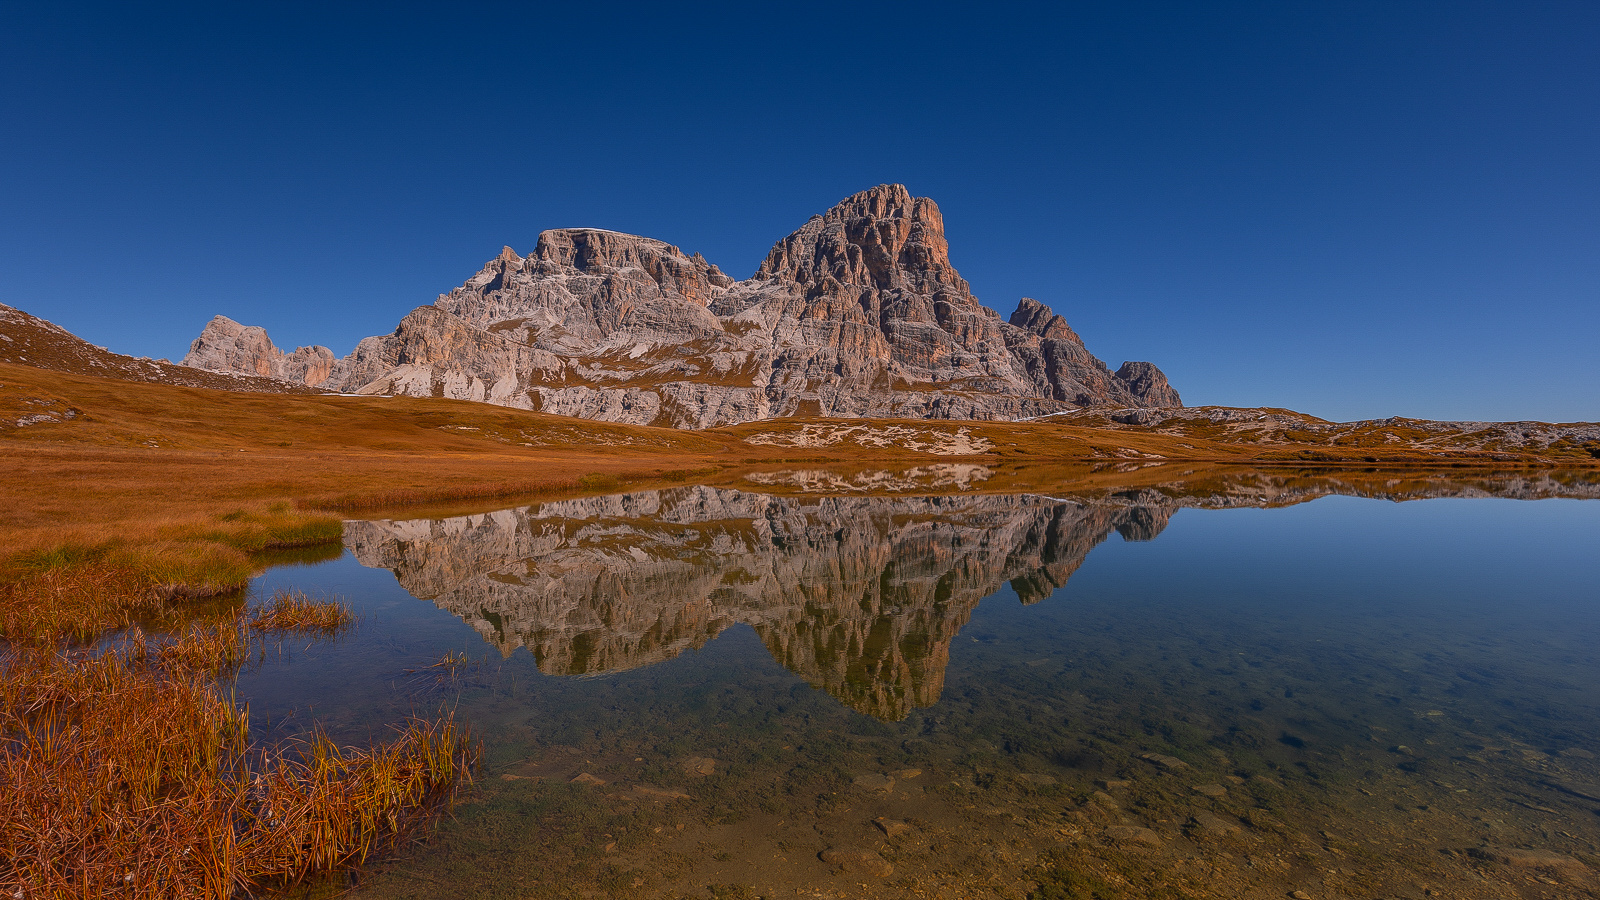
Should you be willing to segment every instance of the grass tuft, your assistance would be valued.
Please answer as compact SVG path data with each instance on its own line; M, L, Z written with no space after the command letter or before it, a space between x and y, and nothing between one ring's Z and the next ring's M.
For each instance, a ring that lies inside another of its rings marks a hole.
M354 618L348 605L328 600L314 600L301 591L280 591L253 612L247 623L252 628L267 631L307 633L335 636L353 626Z
M249 654L253 621L241 610L234 618L159 644L137 630L103 652L12 646L0 652L0 892L12 896L228 897L356 865L385 850L448 806L476 763L480 750L453 717L407 723L389 743L369 748L340 747L322 733L281 747L259 748L251 743L248 711L225 694L227 678Z

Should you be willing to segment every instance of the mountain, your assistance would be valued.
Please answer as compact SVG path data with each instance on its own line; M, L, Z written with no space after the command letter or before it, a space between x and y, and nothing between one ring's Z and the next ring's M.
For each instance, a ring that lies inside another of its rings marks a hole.
M321 346L284 353L260 330L217 316L194 342L184 364L214 371L263 376L328 390L465 399L605 421L701 428L785 416L1016 419L1087 407L1181 407L1181 400L1157 366L1131 361L1114 372L1089 351L1062 317L1027 297L1008 321L980 303L951 264L941 214L932 200L914 197L901 185L882 185L848 198L777 243L751 278L738 282L701 257L658 240L597 229L546 230L526 258L506 248L465 284L407 315L392 334L366 338L343 360Z
M260 377L254 372L246 374L229 369L210 370L141 357L126 356L89 343L52 323L5 304L0 304L0 362L20 364L47 370L104 377L125 381L166 384L236 391L296 394L315 393L311 387L277 377Z

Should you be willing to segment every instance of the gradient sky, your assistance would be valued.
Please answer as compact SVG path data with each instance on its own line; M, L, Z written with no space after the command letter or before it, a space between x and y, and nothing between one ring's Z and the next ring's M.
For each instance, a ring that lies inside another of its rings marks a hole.
M340 354L471 276L505 244L527 254L544 228L587 225L649 235L701 253L736 277L748 277L773 243L850 193L896 181L943 209L954 263L983 301L1007 316L1024 294L1056 308L1110 365L1141 358L1160 364L1189 405L1283 406L1335 419L1402 416L1600 421L1600 4L1440 2L1173 4L1083 6L750 4L683 9L671 4L348 5L28 5L0 0L0 299L117 351L176 359L214 313L266 327L279 347L324 343Z

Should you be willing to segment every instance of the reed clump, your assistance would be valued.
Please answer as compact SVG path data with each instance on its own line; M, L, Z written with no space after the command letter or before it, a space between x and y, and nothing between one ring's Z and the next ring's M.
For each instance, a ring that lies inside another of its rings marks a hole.
M298 512L286 503L275 503L259 509L233 511L197 521L155 523L105 534L89 532L0 558L0 639L42 647L63 639L86 642L141 620L172 625L183 613L169 601L222 595L243 588L257 569L250 556L268 549L309 546L339 540L343 524L333 515Z
M231 620L194 628L178 639L150 639L137 631L108 650L63 649L10 645L0 653L0 894L23 897L221 898L359 864L402 838L449 804L475 764L479 750L453 716L408 722L393 740L372 748L341 747L324 734L270 748L252 745L248 709L232 701L228 676L248 659L263 633L242 610Z
M280 591L252 613L248 621L249 627L260 630L335 636L353 626L354 616L348 605L329 600L317 600L300 591Z

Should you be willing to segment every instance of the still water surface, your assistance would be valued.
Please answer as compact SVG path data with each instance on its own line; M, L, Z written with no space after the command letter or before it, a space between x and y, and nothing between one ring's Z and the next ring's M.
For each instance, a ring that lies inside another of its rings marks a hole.
M431 840L364 874L361 897L775 897L1026 896L1041 879L1052 897L1589 897L1600 884L1600 502L1447 497L1400 503L1362 497L1236 490L931 497L830 497L766 493L755 489L688 487L564 501L443 520L349 522L343 556L317 565L276 567L253 585L257 597L285 587L343 596L361 618L349 640L299 649L240 678L259 730L288 735L314 722L359 741L410 714L454 706L484 741L486 768L469 798ZM450 651L476 660L448 679L426 668Z

